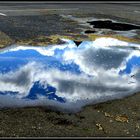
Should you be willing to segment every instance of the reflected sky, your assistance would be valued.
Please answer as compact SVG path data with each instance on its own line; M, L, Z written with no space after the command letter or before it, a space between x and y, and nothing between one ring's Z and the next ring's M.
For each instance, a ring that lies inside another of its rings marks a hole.
M140 54L139 49L140 45L126 42L120 41L116 39L108 38L100 38L93 41L84 41L77 47L73 40L64 40L66 44L60 45L53 45L44 47L38 46L10 46L0 52L0 91L1 101L0 107L24 106L35 105L39 105L38 100L43 106L49 105L60 106L69 110L80 108L87 104L92 104L108 100L120 98L133 94L136 92L140 91L139 82ZM11 101L11 104L5 103L3 101L8 99ZM10 100L15 100L13 102Z
M125 69L121 70L120 69L120 74L131 74L133 69L135 68L139 68L140 66L140 56L135 56L135 55L131 57L126 63Z

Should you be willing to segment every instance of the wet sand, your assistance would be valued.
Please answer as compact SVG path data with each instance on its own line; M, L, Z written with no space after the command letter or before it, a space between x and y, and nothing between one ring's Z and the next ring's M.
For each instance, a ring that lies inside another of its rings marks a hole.
M126 136L135 137L140 136L140 93L135 94L135 95L121 99L84 107L79 113L73 114L67 113L63 113L45 108L41 107L33 107L13 109L8 109L0 110L0 136L3 137L54 137L60 136L67 137L71 136L78 137L86 136L87 137L111 137L109 136L115 137ZM118 20L121 22L126 22L139 25L140 21L140 17L139 10L140 4L73 4L30 4L4 4L0 3L0 13L6 14L6 16L0 15L0 33L1 31L0 41L3 46L1 47L5 47L10 44L17 43L30 43L34 44L38 41L42 43L46 43L46 45L48 41L52 42L49 37L54 35L69 35L73 36L78 34L81 38L86 40L88 36L80 34L84 30L89 29L89 27L81 25L76 21L74 21L68 18L64 18L60 15L64 15L66 16L71 15L74 17L81 18L81 19L90 17L103 18L108 18L114 20ZM140 38L140 33L138 30L135 38ZM44 41L44 36L49 36L45 39Z

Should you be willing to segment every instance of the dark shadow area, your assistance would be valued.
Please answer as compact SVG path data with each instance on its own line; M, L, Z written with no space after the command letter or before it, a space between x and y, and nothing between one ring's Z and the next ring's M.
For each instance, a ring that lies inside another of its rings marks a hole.
M85 32L86 34L95 33L97 31L91 30L86 30Z
M107 20L102 21L104 20L99 20L97 21L89 21L86 23L90 23L88 24L93 25L93 28L96 28L103 29L101 28L105 29L109 29L117 31L127 31L135 29L140 29L140 26L136 25L129 24L123 23L111 22L113 21Z
M77 47L83 42L81 41L74 41L74 42L77 46Z

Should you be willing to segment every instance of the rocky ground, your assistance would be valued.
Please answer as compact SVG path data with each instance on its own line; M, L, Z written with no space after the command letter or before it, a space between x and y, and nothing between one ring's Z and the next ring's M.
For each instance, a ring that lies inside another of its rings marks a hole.
M58 112L59 111L54 111L49 109L40 107L34 108L26 108L10 109L0 110L0 136L3 137L31 137L136 137L140 136L140 107L139 100L140 102L140 97L139 93L135 95L124 99L110 101L103 103L97 104L84 107L81 111L75 114Z
M136 29L136 35L131 37L126 37L122 35L117 35L113 32L107 31L101 35L97 34L83 34L83 31L87 30L92 28L85 22L94 18L101 18L106 19L116 20L120 22L126 22L139 25L140 21L140 9L139 11L140 4L77 4L50 4L40 3L36 4L30 3L19 4L21 3L12 4L0 3L0 47L2 48L12 44L35 45L46 46L49 44L53 44L62 43L60 40L62 37L80 41L85 40L92 40L97 37L104 36L110 36L129 41L134 42L139 42L140 36L140 31ZM40 107L34 108L10 109L0 110L0 137L10 137L12 136L17 137L47 137L51 136L55 137L60 136L67 137L71 136L102 137L107 137L114 136L112 137L128 136L135 137L140 136L140 94L138 93L130 97L124 99L116 100L89 106L83 108L80 113L73 114L63 113Z

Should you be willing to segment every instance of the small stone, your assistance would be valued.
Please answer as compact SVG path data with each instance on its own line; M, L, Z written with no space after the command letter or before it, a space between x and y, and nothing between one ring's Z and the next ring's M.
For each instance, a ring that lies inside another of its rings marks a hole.
M112 121L114 120L109 120L110 123L114 122Z
M128 130L126 133L126 134L130 134Z
M106 112L104 113L106 117L113 117L113 116Z
M99 130L103 130L103 128L101 124L97 123L96 126L97 126Z

